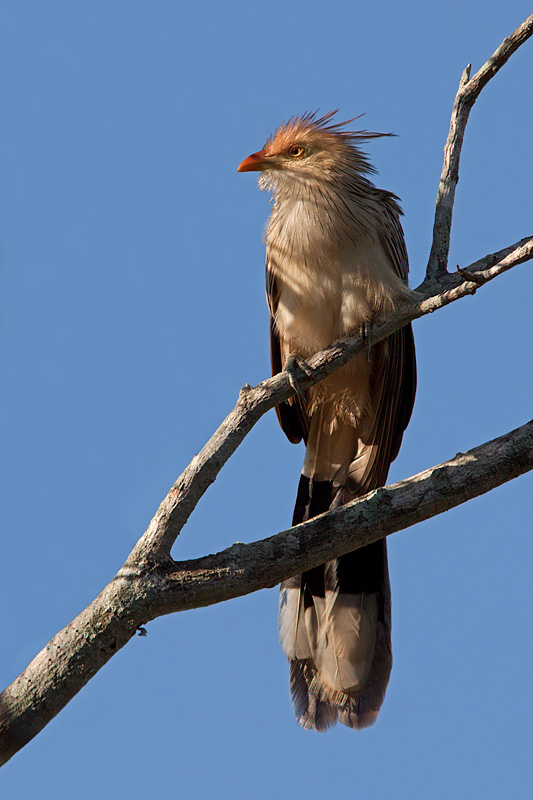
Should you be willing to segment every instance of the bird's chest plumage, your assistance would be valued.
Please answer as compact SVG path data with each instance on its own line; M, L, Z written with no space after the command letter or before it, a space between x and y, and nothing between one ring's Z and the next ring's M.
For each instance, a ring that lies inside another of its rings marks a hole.
M278 301L275 318L279 332L291 351L306 356L324 347L332 341L356 329L370 316L368 288L363 261L364 243L358 244L357 232L346 231L326 208L301 201L286 202L274 209L267 233L267 266L274 276L278 290Z

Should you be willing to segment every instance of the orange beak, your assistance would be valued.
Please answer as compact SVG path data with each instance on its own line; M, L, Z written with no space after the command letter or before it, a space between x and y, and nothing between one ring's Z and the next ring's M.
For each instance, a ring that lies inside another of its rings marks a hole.
M262 150L249 156L239 165L238 172L260 171L269 166L270 158L265 155L265 151Z

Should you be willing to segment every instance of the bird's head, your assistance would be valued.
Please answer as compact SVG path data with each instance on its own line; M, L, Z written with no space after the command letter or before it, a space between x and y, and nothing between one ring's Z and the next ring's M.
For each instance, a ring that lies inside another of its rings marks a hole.
M343 128L353 119L344 122L329 124L337 111L332 111L317 120L317 112L294 117L283 123L277 131L268 140L263 149L247 157L238 167L239 172L257 171L263 173L260 183L261 188L270 188L281 180L284 182L288 179L298 180L327 179L330 175L338 178L343 173L354 177L370 173L375 171L362 151L357 147L355 143L378 137L392 135L363 131L348 131Z

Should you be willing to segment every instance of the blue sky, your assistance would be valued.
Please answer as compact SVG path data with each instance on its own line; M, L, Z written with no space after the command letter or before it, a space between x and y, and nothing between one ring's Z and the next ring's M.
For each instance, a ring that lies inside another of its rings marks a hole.
M282 118L307 110L339 108L344 118L365 112L364 128L396 132L399 137L370 143L379 185L401 196L414 286L421 282L429 250L433 212L451 106L463 66L479 67L505 37L532 12L529 2L328 2L198 4L102 0L87 2L0 2L2 98L1 209L2 514L3 542L1 684L7 685L50 638L88 604L120 567L171 484L234 404L243 382L255 384L270 373L261 235L269 206L250 175L236 174L238 162L261 146ZM375 727L359 734L340 727L324 735L305 732L294 723L288 697L286 663L276 640L277 590L264 591L229 603L156 620L148 625L148 638L134 638L38 737L1 770L0 789L9 800L39 796L56 800L99 797L140 798L153 794L246 798L347 796L382 799L527 797L532 777L531 762L531 476L390 539L395 664L385 704ZM390 480L404 478L517 426L531 418L531 261L465 300L415 324L420 383L415 412ZM532 233L533 44L530 40L491 83L472 112L463 153L450 263L463 265ZM303 452L287 443L271 413L255 429L202 501L173 550L180 560L223 549L234 542L259 539L289 525Z

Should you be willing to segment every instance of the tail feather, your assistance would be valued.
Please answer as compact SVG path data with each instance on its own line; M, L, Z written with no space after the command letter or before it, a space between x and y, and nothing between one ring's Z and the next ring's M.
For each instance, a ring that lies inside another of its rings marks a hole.
M279 624L280 643L290 662L290 684L294 713L300 725L322 731L339 721L351 728L365 728L375 721L384 697L392 665L391 635L391 605L385 539L290 579L281 585ZM302 475L299 490L300 508L305 508L307 519L328 509L319 507L318 497L330 503L335 488L324 486L325 482L314 483ZM306 504L304 500L306 486L309 490Z
M281 589L279 623L280 643L291 663L290 682L295 717L303 727L324 730L339 721L351 728L367 727L375 721L384 696L392 664L390 640L390 594L385 541L380 541L283 582ZM356 490L356 476L359 471L359 479L367 473L368 447L361 443L353 426L340 424L335 431L317 433L318 423L311 426L307 453L315 446L319 453L312 466L308 457L300 481L294 515L293 524L312 518L347 499L345 495ZM308 477L305 473L316 471L321 478ZM332 466L328 474L326 468L328 463Z
M290 663L290 687L294 712L298 724L307 729L315 729L319 731L323 731L337 723L339 715L337 707L325 699L321 699L319 692L315 692L311 686L313 682L313 670L312 663L308 661L292 659Z
M279 629L281 645L290 662L290 685L295 716L302 727L324 730L339 721L350 728L364 728L374 723L383 702L392 666L391 629L391 600L386 543L384 539L281 583ZM371 373L367 389L353 388L352 405L342 391L317 405L310 401L306 429L306 453L292 522L296 525L385 484L390 464L398 452L403 432L409 420L414 398L416 378L412 332L409 325L371 349Z

